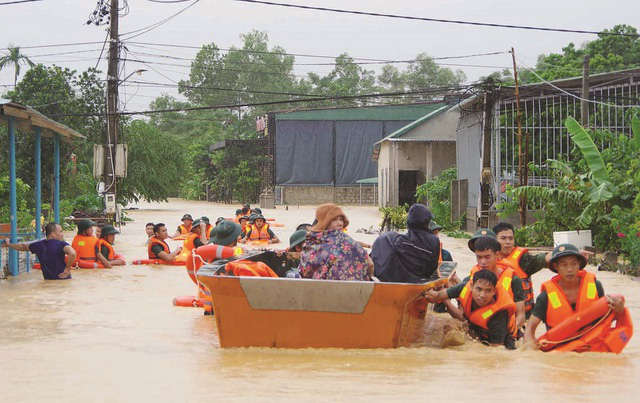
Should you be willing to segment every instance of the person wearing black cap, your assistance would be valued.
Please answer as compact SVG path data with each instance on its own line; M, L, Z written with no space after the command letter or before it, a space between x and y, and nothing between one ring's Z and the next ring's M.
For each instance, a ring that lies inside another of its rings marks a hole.
M72 248L76 251L77 259L91 261L97 261L96 250L96 246L98 239L94 236L93 227L97 225L95 222L88 219L83 219L77 223L77 233L72 242Z
M113 245L115 241L115 235L120 233L112 225L105 225L102 229L100 237L96 245L96 255L98 260L107 268L112 268L112 266L126 265L125 261L116 257L112 244Z
M586 309L597 300L605 295L602 284L597 280L595 274L584 270L587 264L587 260L573 244L561 244L554 249L549 265L550 270L558 274L550 280L542 284L542 289L536 300L531 317L527 323L525 335L525 341L527 345L537 348L535 333L536 329L541 322L545 322L547 328L551 329L575 313ZM620 296L607 295L607 300L612 311L620 315L624 310L624 299Z
M184 214L181 220L182 224L178 226L176 231L174 235L174 237L180 235L185 235L189 234L193 224L193 219L191 215L189 214Z

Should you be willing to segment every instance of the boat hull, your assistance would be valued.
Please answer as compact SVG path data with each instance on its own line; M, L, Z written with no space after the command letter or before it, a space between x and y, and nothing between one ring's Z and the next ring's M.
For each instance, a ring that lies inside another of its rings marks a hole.
M198 273L198 280L211 291L218 333L221 347L337 348L388 348L407 347L420 340L427 306L426 300L421 296L423 292L435 286L442 285L445 279L425 284L407 284L252 277L237 277L218 275L203 268Z

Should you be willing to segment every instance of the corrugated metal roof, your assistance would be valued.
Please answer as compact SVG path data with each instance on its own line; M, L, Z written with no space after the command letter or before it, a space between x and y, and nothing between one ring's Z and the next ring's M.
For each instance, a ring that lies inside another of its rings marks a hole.
M437 110L446 105L446 103L440 102L435 102L431 103L394 105L356 107L304 110L289 112L277 112L275 116L276 120L321 120L354 121L363 120L370 121L375 120L379 121L386 120L416 120Z
M441 104L441 107L421 117L409 124L401 128L390 134L381 140L374 144L377 145L385 141L398 138L432 118L447 110L451 108L451 105Z
M378 177L373 177L371 178L361 179L356 181L356 184L377 184L378 182Z

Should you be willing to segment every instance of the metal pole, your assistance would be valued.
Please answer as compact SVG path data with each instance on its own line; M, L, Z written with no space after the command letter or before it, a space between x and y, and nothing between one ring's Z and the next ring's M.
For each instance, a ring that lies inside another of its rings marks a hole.
M36 239L41 239L41 233L42 233L40 216L41 217L41 157L41 128L36 126L35 131L35 194L36 198L35 213L35 225Z
M60 223L60 134L55 134L53 138L54 144L54 207L54 222Z
M525 177L524 159L522 132L522 125L521 120L522 116L520 108L520 97L518 83L517 67L515 57L515 52L513 46L511 50L513 65L515 85L516 109L517 130L518 142L519 182L519 186L526 186ZM526 215L527 205L526 196L522 195L520 198L519 208L520 222L521 226L526 226Z
M589 94L589 55L585 55L583 59L583 75L582 84L581 117L581 125L586 128L589 123L589 106L588 102Z
M10 239L11 243L17 243L17 209L16 168L15 132L14 118L8 115L9 145L10 184ZM19 272L18 267L19 256L17 250L9 249L8 260L10 272L13 276L17 276Z

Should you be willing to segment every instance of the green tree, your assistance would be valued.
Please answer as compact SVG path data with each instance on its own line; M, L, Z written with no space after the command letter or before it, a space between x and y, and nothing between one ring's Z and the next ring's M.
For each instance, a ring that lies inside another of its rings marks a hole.
M611 30L604 30L605 33L617 33L626 34L630 36L599 35L598 39L584 43L581 47L577 47L573 42L562 48L562 53L543 54L539 56L535 71L539 75L546 80L551 80L581 75L584 55L590 55L590 74L601 73L637 67L640 65L640 38L636 28L623 24L614 26ZM540 81L540 79L531 74L522 74L523 83Z
M351 96L376 92L379 88L375 84L375 75L373 71L366 70L356 63L347 53L343 53L336 58L334 67L332 71L324 76L313 73L308 74L309 81L313 88L312 92L314 95L329 96ZM334 105L357 105L366 104L368 100L339 100L330 102Z
M8 45L8 52L5 52L4 56L0 57L0 70L6 67L10 66L14 66L14 85L18 84L17 83L17 79L20 73L21 68L21 64L26 63L29 67L33 67L36 65L28 57L20 52L20 47L18 46Z
M166 201L168 197L177 196L182 185L184 160L183 154L169 151L181 149L180 140L174 136L162 132L153 126L142 120L133 120L122 128L128 147L128 158L127 177L120 180L117 189L118 198L120 203L137 202L142 199L149 201Z

